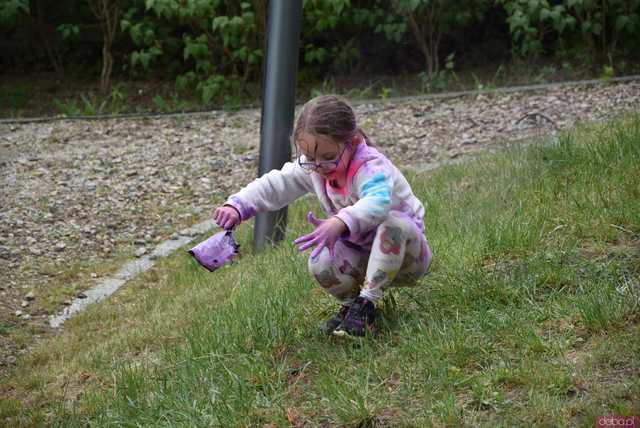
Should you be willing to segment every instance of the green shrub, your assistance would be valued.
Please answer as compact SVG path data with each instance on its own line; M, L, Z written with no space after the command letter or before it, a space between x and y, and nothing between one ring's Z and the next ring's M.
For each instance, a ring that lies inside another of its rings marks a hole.
M558 49L571 50L579 54L587 53L604 57L614 55L620 51L627 53L635 49L640 39L640 0L611 0L604 2L592 0L564 0L560 2L545 0L497 0L504 8L507 13L507 21L512 38L514 51L521 56L538 56L547 50L554 51Z

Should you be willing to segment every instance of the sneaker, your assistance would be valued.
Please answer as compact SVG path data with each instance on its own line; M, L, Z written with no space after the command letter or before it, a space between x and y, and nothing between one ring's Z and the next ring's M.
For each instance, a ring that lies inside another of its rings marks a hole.
M349 306L342 305L340 309L336 315L321 325L320 328L321 332L325 334L329 334L333 333L336 328L342 323L346 315L349 310Z
M342 336L348 335L353 336L365 336L366 332L374 332L374 322L376 313L376 309L374 303L363 297L357 297L351 305L344 319L338 328L334 330L333 335Z

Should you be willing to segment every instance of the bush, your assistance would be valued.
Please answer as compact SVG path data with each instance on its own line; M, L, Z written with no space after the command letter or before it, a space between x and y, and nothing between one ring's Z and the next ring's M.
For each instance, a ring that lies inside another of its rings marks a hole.
M565 0L561 1L537 0L497 0L504 7L508 15L507 20L513 41L513 48L515 53L522 56L537 56L544 53L557 51L574 52L580 55L586 53L593 57L610 58L619 53L629 54L636 49L640 40L640 0L610 0L603 2L592 0Z
M640 44L640 0L457 0L304 0L301 27L299 67L302 80L326 80L336 73L355 75L361 72L395 74L405 72L420 73L426 86L438 86L455 63L476 56L485 64L489 61L502 61L503 47L510 42L514 56L534 58L544 55L557 55L567 58L586 58L594 62L605 62L610 75L618 58L637 54ZM55 3L44 0L0 0L0 65L9 70L21 65L28 70L53 69L62 77L68 63L82 75L96 75L101 56L103 60L103 86L108 89L105 79L110 72L109 57L113 62L113 71L129 77L175 79L177 91L194 91L205 105L221 99L232 91L247 90L247 83L260 82L264 53L268 1L260 0L61 0ZM117 5L117 29L111 31L94 7L98 4ZM488 53L484 48L489 37L497 50Z

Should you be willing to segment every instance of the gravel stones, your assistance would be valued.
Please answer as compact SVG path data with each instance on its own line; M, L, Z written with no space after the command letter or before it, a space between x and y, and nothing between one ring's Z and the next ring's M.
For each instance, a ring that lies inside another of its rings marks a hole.
M135 253L135 256L139 258L146 254L147 253L147 249L144 247L140 247L142 248L137 249Z

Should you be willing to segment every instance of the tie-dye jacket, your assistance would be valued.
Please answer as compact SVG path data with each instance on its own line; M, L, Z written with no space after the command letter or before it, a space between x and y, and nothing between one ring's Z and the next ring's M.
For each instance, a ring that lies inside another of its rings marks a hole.
M256 213L277 210L288 205L298 198L309 192L314 192L327 216L336 216L346 224L349 230L346 240L364 247L370 247L374 237L377 226L386 219L390 210L398 211L409 217L416 225L420 231L424 231L424 207L420 200L414 195L408 182L399 170L378 150L361 142L357 147L348 168L346 185L342 188L333 188L328 181L315 172L307 173L295 162L288 162L279 170L273 170L250 183L237 193L229 197L224 205L230 205L237 209L243 221L253 217Z

